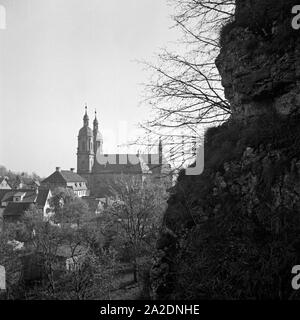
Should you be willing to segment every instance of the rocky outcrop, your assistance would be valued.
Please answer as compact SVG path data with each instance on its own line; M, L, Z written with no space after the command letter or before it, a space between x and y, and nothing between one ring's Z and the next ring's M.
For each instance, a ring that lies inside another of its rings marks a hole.
M243 118L264 114L274 109L281 114L285 115L300 111L300 62L299 58L300 50L300 44L298 40L298 31L293 30L291 24L292 17L290 8L298 2L289 0L284 1L238 0L237 5L235 19L223 28L221 43L222 47L220 54L216 61L217 66L221 75L226 97L230 102L234 117Z
M236 17L221 30L221 51L215 63L221 75L226 97L231 104L232 116L228 122L219 127L208 130L205 139L205 170L201 176L186 176L182 172L170 197L164 219L165 231L158 242L158 253L151 273L153 298L170 299L220 298L224 299L300 298L290 286L292 266L300 263L300 131L299 127L300 113L300 54L299 31L295 32L291 27L291 8L298 1L286 0L236 0Z

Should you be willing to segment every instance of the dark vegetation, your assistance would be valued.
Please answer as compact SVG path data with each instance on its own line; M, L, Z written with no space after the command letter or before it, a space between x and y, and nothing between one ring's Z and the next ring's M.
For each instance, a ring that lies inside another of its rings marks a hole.
M50 203L52 215L45 220L40 211L34 207L26 212L17 222L11 223L6 222L0 233L0 265L4 265L7 273L7 291L4 298L31 300L35 299L50 300L120 299L149 298L149 270L162 217L166 202L166 188L163 182L161 184L146 180L142 184L141 180L133 177L124 177L115 180L113 192L115 201L98 215L90 211L85 201L75 195L71 190L60 188L54 190ZM17 250L12 244L17 240L25 246Z
M180 175L176 188L177 192L170 198L165 220L166 226L175 231L180 239L170 250L171 270L168 281L168 291L163 293L164 297L179 299L290 299L297 298L296 292L291 289L291 267L299 262L300 254L300 220L299 216L300 200L297 192L299 173L295 164L300 157L300 138L299 117L279 118L275 115L269 115L246 124L228 122L220 126L209 129L206 133L206 160L204 174L195 177ZM245 150L251 150L252 160L243 157ZM222 182L217 182L220 175L226 184L222 186ZM281 202L280 205L275 204L279 198ZM226 171L226 163L230 169Z
M257 149L261 146L268 145L270 149L280 149L285 151L285 158L281 160L281 165L277 168L275 173L280 176L285 169L285 165L289 165L293 158L300 157L300 131L299 124L300 116L281 118L274 113L259 118L245 125L244 123L230 121L219 126L210 128L206 131L205 138L205 172L200 176L185 176L184 169L180 172L176 189L178 193L172 196L168 201L171 205L175 199L177 202L177 198L180 194L184 203L191 194L195 193L195 200L199 195L206 200L206 193L210 193L213 185L212 176L216 171L225 174L224 163L234 161L240 160L247 147ZM170 228L174 228L174 225L186 225L194 224L194 221L187 209L181 213L182 219L177 220L177 215L174 220L166 215L172 221L165 221Z
M205 166L207 170L220 170L224 162L236 160L240 159L243 153L247 147L257 148L261 145L266 144L270 144L275 148L284 148L288 146L286 155L289 162L294 157L299 155L300 141L299 116L293 116L282 118L274 113L269 113L268 115L264 115L245 125L244 123L230 121L218 127L214 127L207 130L205 138Z

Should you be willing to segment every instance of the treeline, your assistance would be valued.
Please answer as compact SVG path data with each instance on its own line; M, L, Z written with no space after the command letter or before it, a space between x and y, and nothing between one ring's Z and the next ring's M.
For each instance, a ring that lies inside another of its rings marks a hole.
M11 183L17 180L17 177L25 178L41 181L42 179L39 175L34 172L30 173L24 172L16 172L6 168L5 166L1 165L0 166L0 177L7 177Z

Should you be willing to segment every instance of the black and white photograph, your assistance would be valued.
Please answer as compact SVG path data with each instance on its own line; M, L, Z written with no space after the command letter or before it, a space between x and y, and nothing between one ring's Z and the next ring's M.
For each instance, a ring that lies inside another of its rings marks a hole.
M97 315L133 317L137 312L152 315L202 314L197 301L300 300L300 0L0 0L0 305L6 301L47 300L92 300L98 302ZM142 312L132 302L148 301ZM133 307L117 307L119 301L124 306L126 301ZM166 308L162 301L173 301Z

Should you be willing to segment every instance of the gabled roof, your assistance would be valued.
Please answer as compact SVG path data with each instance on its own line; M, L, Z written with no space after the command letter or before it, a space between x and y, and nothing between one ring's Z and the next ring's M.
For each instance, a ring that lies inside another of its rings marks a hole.
M14 192L14 197L18 197L25 196L26 192L22 191L24 192L18 191L15 193Z
M22 202L34 202L36 198L36 194L35 190L22 189L19 189L15 190L7 190L10 192L5 193L1 198L1 202L9 202L13 201L13 197L15 196L19 196L24 195Z
M40 206L44 207L47 201L50 191L49 189L40 189L38 193L38 195L36 201L37 205Z
M63 177L66 181L67 182L87 182L85 178L82 177L78 174L74 172L65 170L62 170L61 173Z
M74 172L65 170L60 170L62 171L56 171L44 180L43 179L42 183L51 183L56 184L72 182L87 182L85 178L81 177L81 176Z
M21 202L17 202L20 203L35 203L39 206L40 206L44 207L46 203L50 190L48 189L39 189L37 194L35 190L25 190L21 189L23 190L1 190L0 193L0 205L2 201L3 202L9 202L7 203L13 202L14 195L15 196L25 195L24 196Z
M8 181L7 177L1 176L0 177L0 183L4 181L2 180Z
M7 190L7 188L8 187L11 188L11 185L8 178L4 176L5 177L1 176L0 177L0 184L3 184L1 183L6 182L6 185L8 186L0 190Z

